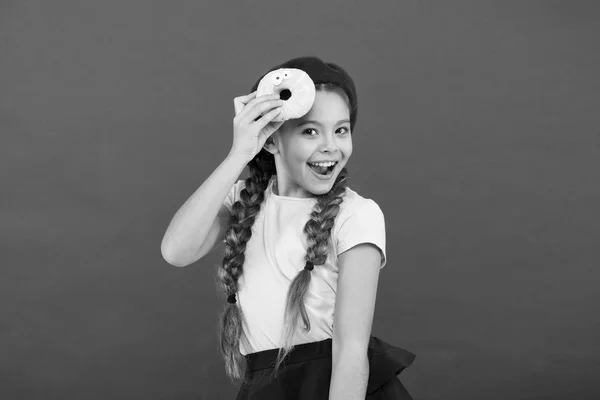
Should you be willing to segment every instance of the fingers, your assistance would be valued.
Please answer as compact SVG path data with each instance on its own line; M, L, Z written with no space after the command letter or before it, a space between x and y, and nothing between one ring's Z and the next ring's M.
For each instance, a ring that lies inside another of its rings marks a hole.
M274 94L269 94L267 95L259 96L254 98L247 102L243 110L238 114L240 119L244 119L247 114L254 108L258 105L264 103L268 101L275 101L279 99L279 96ZM255 117L258 115L254 115L254 119Z
M266 126L262 128L261 129L259 133L259 143L261 143L261 147L263 146L267 139L283 125L285 121L280 121L282 122L272 122Z
M281 112L281 107L276 107L278 108L273 109L264 115L258 120L252 124L254 126L261 130L271 122L272 122L273 118L277 117ZM273 131L277 130L283 123L285 121L280 121L282 122L275 122L276 127Z
M265 116L269 112L275 109L280 108L283 104L282 100L276 99L278 100L271 100L256 104L248 110L242 118L242 121L246 123L250 123L254 122L258 119Z
M247 103L256 97L256 91L244 96L241 96L234 98L234 103L235 115L239 114Z
M249 123L256 119L260 114L262 114L276 106L282 104L282 101L279 100L279 96L274 94L260 96L250 100L236 117L238 120L245 121ZM258 110L257 107L261 107Z

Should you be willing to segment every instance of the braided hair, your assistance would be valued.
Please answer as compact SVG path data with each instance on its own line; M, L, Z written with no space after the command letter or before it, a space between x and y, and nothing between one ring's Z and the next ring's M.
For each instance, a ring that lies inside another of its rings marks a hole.
M239 350L240 341L247 341L243 329L244 316L240 307L236 304L235 295L238 289L238 280L243 273L246 245L252 234L252 227L261 209L270 179L276 172L274 156L263 148L248 164L250 175L245 181L245 188L240 191L240 199L232 205L232 213L225 237L225 253L217 275L218 286L228 297L228 303L222 313L219 326L220 332L220 350L225 362L226 373L234 383L241 384L245 383L246 360ZM311 280L311 272L314 267L325 263L328 255L329 242L335 219L340 210L340 205L346 192L348 172L346 168L342 168L331 190L327 193L315 196L317 201L303 230L307 238L306 265L293 279L288 290L284 318L283 346L279 350L274 371L276 376L282 362L293 348L292 341L301 317L305 331L310 331L310 323L304 302ZM355 124L357 107L353 83L341 84L331 79L320 83L314 78L316 90L339 92L346 101L350 111L351 133ZM332 63L326 64L314 57L294 59L272 69L289 67L290 63L299 60L319 61L329 68L335 68L349 78L341 68ZM253 90L258 86L258 80Z

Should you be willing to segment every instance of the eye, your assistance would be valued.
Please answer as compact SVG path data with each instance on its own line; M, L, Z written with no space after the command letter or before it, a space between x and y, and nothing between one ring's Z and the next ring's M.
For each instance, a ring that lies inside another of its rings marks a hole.
M285 80L290 78L291 76L290 72L286 71L284 72L283 73L283 79Z
M340 127L342 128L338 128L338 131L342 130L346 130L343 132L340 133L343 134L350 132L349 131L349 129L345 127ZM310 131L317 131L313 128L308 128L304 130L303 133L304 134L308 133ZM311 135L309 136L313 136L315 135Z
M272 81L274 85L278 85L281 84L282 80L282 74L278 72L279 73L275 73L272 78Z

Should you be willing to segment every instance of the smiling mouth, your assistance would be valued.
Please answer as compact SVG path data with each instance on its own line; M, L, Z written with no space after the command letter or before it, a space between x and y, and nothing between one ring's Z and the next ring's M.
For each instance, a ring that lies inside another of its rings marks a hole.
M337 166L338 162L335 163L335 164L329 167L321 167L315 166L309 163L307 163L308 167L314 171L317 174L321 176L327 176L331 174Z

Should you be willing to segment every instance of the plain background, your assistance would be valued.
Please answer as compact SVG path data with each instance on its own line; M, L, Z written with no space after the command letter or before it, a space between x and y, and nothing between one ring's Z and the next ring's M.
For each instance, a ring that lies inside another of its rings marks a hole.
M14 0L0 2L0 124L2 165L0 315L0 399L233 399L236 391L227 381L217 347L217 316L226 303L213 282L223 255L215 253L184 269L169 266L160 256L160 241L174 212L228 154L232 141L233 97L248 93L255 80L269 68L295 56L316 55L344 66L355 79L359 98L358 124L353 135L355 151L348 165L351 188L379 203L386 217L388 263L381 273L373 335L417 353L416 362L400 376L415 399L600 399L600 245L600 6L594 1L310 2L259 1L241 2L108 0L91 2Z

